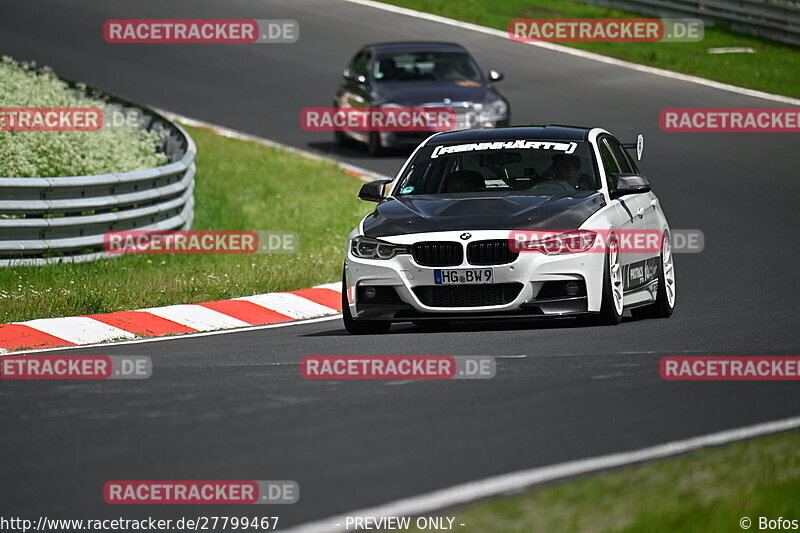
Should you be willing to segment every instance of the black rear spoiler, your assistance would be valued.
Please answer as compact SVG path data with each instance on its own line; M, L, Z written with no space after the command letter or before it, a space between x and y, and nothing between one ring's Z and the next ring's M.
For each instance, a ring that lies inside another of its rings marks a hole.
M643 149L643 134L638 134L636 143L622 143L622 145L625 149L632 150L636 149L637 160L641 160Z

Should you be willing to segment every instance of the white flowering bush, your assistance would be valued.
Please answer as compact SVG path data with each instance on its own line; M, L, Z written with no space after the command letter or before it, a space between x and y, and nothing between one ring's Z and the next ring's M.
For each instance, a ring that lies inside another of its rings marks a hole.
M96 131L0 131L0 177L50 177L90 175L123 172L162 165L167 162L167 156L158 150L163 140L163 133L140 130L118 130L105 129ZM16 62L11 58L4 56L0 59L0 107L96 107L104 110L111 106L99 96L83 94L84 86L77 91L72 89L49 69L36 70L34 65Z

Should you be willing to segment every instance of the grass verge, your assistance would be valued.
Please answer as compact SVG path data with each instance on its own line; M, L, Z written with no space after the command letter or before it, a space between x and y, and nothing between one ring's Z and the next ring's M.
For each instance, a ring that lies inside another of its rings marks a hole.
M676 458L627 468L545 487L528 493L478 504L444 515L455 516L454 524L466 524L456 530L465 533L698 533L742 531L739 520L747 516L752 522L751 530L759 530L759 517L775 520L779 517L800 520L797 503L800 492L800 432L795 431L729 445L725 447L702 450Z
M305 287L340 279L346 235L371 207L355 198L361 181L331 163L312 160L254 143L226 138L201 129L187 128L198 145L194 229L233 230L288 230L300 233L299 253L284 255L130 255L92 263L0 269L0 323L48 317L101 313L180 303L194 303Z
M558 43L568 46L633 62L698 76L743 87L800 98L800 50L794 47L737 33L718 27L706 28L703 41L694 43ZM446 0L382 0L387 3L507 31L510 20L516 18L606 18L639 17L643 16L608 8L566 0L464 0L457 2ZM751 47L756 53L709 54L708 49L719 47Z

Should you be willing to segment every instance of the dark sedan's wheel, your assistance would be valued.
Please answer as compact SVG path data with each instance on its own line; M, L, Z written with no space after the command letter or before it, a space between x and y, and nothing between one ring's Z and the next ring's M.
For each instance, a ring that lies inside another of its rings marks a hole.
M343 275L342 290L342 312L345 329L350 333L359 335L368 334L383 334L389 332L391 327L391 323L387 321L366 321L353 319L350 310L346 292L346 285L344 276Z
M385 150L383 146L382 146L380 134L379 132L374 131L369 133L368 152L370 156L379 156L383 154Z
M350 139L343 131L339 130L334 130L334 140L336 145L340 147L345 147L351 145Z
M669 240L669 236L665 234L662 244L658 277L658 289L655 302L649 305L631 310L632 315L636 318L668 318L673 314L675 303L676 294L675 289L675 275L673 259L671 252L671 246Z
M335 144L340 147L344 147L348 146L352 144L351 138L345 134L343 130L334 130L333 135ZM334 100L332 107L338 110L338 105Z

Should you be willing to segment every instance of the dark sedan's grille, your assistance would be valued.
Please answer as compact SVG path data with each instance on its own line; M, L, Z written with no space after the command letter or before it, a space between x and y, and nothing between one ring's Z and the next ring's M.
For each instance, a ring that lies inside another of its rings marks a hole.
M442 266L456 266L462 263L463 256L462 245L456 242L421 242L413 245L411 249L412 255L415 261L420 265L437 267Z
M424 286L414 287L414 292L423 304L430 307L481 307L507 304L514 300L519 294L522 288L522 284L516 283L495 284Z
M473 265L495 265L511 263L518 257L518 253L512 251L509 247L509 241L505 239L478 241L471 243L467 246L467 261Z

